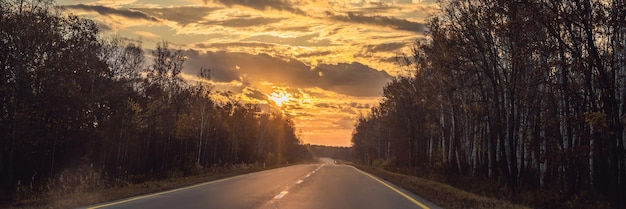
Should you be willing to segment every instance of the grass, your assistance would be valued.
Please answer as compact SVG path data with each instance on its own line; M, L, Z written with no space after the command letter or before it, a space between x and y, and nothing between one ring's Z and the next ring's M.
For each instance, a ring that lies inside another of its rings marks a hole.
M254 166L250 167L236 168L214 172L209 172L193 176L171 178L134 184L129 183L125 185L102 189L97 191L81 192L71 192L61 195L57 192L53 192L34 198L27 199L4 205L0 205L0 208L15 209L53 208L73 208L91 205L104 202L126 198L146 194L154 193L183 187L197 184L254 172L276 168L272 167L263 168L262 166Z
M529 207L515 204L502 200L490 197L482 196L459 189L446 184L422 178L390 172L379 168L367 166L354 165L359 169L384 179L392 183L416 194L444 208L451 209L461 209L477 208L486 209L490 208L507 209L516 209L529 208Z

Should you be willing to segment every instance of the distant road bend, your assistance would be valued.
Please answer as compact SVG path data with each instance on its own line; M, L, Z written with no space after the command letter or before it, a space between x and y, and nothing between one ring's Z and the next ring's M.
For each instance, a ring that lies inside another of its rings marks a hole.
M360 209L396 209L441 208L424 199L382 180L361 171L351 166L334 164L331 159L322 159L324 164L297 165L238 176L163 192L119 200L86 207L88 209L104 208L111 209L131 208L135 209L172 208L202 209L206 208L227 209L248 209L252 208L267 209L287 208L308 209L345 209L349 208Z

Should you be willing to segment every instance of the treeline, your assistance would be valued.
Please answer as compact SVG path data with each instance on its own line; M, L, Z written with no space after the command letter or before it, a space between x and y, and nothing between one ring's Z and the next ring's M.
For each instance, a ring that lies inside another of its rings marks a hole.
M371 109L371 113L359 119L353 137L355 160L367 164L379 163L390 166L432 170L448 175L473 176L503 182L513 192L543 190L556 197L535 206L540 207L579 207L574 203L592 199L609 199L614 207L624 207L626 203L626 111L626 5L623 1L577 0L527 0L505 1L479 0L443 0L441 4L441 12L429 21L429 40L416 43L413 55L405 59L415 75L396 78L384 88L384 97L378 106Z
M62 187L72 191L71 186L94 189L131 182L198 173L208 169L236 164L261 164L273 165L311 158L296 136L293 122L278 114L264 113L254 106L239 103L234 100L219 103L211 99L210 71L202 68L198 82L189 82L180 78L185 57L182 51L171 49L167 43L159 43L154 51L144 51L139 44L119 38L101 38L96 22L64 13L47 0L0 0L0 180L0 200L18 198L21 192L40 193Z
M310 153L311 153L316 157L324 157L331 158L337 160L341 160L349 162L353 161L352 160L352 151L351 147L330 146L322 145L308 145L308 144L304 146L306 146L310 149Z

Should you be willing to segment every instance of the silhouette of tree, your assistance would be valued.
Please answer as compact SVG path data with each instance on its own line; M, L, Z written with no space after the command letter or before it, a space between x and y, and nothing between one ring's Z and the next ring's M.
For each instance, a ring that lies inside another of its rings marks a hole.
M63 10L44 0L0 0L0 101L0 180L0 199L15 200L25 193L43 194L48 191L61 192L79 192L151 179L195 174L213 169L242 163L249 164L266 162L269 155L274 156L271 163L279 164L301 160L308 157L301 154L303 147L296 135L294 123L282 116L260 112L258 107L233 101L225 104L214 102L211 96L211 87L208 83L210 70L202 69L200 77L205 81L192 85L182 78L182 69L185 57L181 50L170 49L168 42L160 42L152 52L152 60L148 61L140 44L117 37L101 38L97 25L93 21L75 16L63 14Z
M415 76L397 78L384 88L384 99L370 113L360 119L353 135L356 158L369 165L384 161L397 167L411 167L416 165L438 171L442 168L449 175L481 175L494 180L502 179L514 193L526 187L562 191L557 195L562 199L575 198L580 194L609 197L616 208L624 205L626 170L624 115L626 66L624 60L625 9L623 1L462 1L450 0L441 2L442 12L431 19L429 27L430 40L416 44L409 64L415 68Z

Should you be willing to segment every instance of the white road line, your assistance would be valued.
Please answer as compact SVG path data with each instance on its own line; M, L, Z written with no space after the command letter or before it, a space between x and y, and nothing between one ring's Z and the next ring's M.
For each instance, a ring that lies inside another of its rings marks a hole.
M280 199L285 196L288 192L289 191L283 191L281 192L277 195L273 198L275 199Z
M403 192L388 184L374 176L370 174L360 170L354 167L352 167L352 168L365 175L376 181L392 190L400 195L404 197L415 204L424 209L430 209L429 207L411 197Z
M299 180L295 183L298 184L299 184L303 182L303 180Z
M185 187L173 189L155 193L144 195L132 197L125 199L115 201L108 203L102 203L98 205L92 206L87 207L87 209L96 209L125 203L152 197L176 192L190 189L203 186L222 182L245 177L252 175L256 175L264 173L276 171L278 169L272 169L259 172L254 172L242 175L230 177L202 183Z
M189 186L160 192L144 195L131 197L125 199L117 200L107 203L100 203L97 205L87 206L87 209L96 209L125 203L157 196L176 192L194 188L203 186L222 182L245 177L273 172L275 172L278 170L286 168L287 167L282 167L284 168L271 169L257 172L253 172L241 175L216 180L208 182L201 183L194 185Z

